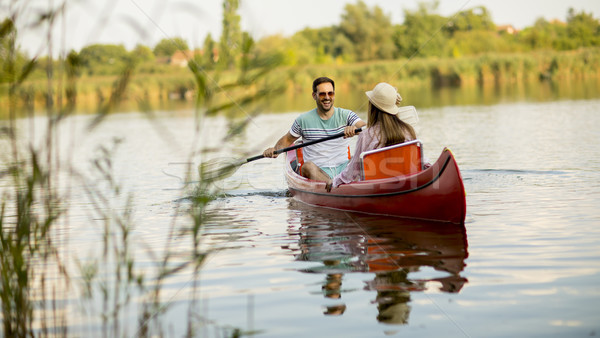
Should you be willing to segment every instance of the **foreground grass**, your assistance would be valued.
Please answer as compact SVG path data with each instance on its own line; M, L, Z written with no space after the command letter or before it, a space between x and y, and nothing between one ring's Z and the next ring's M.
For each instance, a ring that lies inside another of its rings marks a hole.
M82 330L89 330L105 337L134 336L165 336L168 325L164 318L172 306L164 289L168 279L183 272L190 276L191 282L188 310L186 336L197 336L203 324L218 329L223 337L240 336L241 331L199 318L198 282L204 260L211 252L203 246L201 231L211 216L209 205L219 192L210 178L203 177L193 164L204 151L200 134L204 116L239 110L260 100L274 87L264 80L265 75L277 68L277 63L251 69L240 67L234 72L208 72L195 64L168 75L139 75L135 61L125 65L119 76L90 79L77 77L77 65L65 60L59 65L48 65L46 80L28 80L36 60L26 60L27 67L19 67L14 39L8 44L9 56L4 62L7 76L0 98L0 194L0 317L5 337L64 336L80 335ZM153 264L150 268L137 261L133 250L136 225L133 216L134 196L122 187L113 170L116 166L113 155L120 143L118 138L107 144L95 144L96 150L90 161L91 172L77 171L72 155L77 144L72 144L65 150L63 141L77 132L64 124L87 103L94 113L85 127L87 137L112 113L132 102L152 120L153 99L166 100L161 93L171 93L172 87L193 101L194 124L189 126L194 133L185 173L185 184L180 191L187 203L175 202L176 212L161 250L147 249ZM94 241L101 248L87 257L68 253L71 206L73 202L88 205L89 220L74 229L89 226L97 236ZM228 134L233 136L243 131L244 124L234 124ZM188 242L185 252L174 248L176 240ZM42 24L54 17L41 17ZM8 26L0 34L11 33ZM169 80L168 90L162 89ZM71 196L76 190L80 196Z

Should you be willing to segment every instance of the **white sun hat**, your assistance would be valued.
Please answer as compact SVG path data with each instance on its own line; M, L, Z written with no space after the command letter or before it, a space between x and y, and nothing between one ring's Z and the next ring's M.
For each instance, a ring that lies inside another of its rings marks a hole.
M399 110L399 105L402 100L402 98L396 89L396 88L387 83L383 82L378 84L370 91L365 92L370 102L378 108L386 113L393 115L397 115Z

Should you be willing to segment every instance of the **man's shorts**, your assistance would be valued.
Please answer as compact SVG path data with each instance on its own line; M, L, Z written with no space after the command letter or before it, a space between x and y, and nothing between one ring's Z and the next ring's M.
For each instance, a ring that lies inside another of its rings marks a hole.
M348 161L336 167L320 167L326 174L332 178L343 171L347 166L349 162L350 161ZM297 174L302 176L301 170L300 169L301 167L297 165L297 164L296 160L291 164L294 172L298 173Z
M322 170L330 176L330 178L333 178L340 173L347 167L348 163L349 162L346 162L336 167L320 167Z

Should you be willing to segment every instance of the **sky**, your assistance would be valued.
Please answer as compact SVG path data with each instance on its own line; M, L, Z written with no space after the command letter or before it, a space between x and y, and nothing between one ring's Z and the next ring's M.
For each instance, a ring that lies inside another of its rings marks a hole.
M216 41L220 35L222 15L222 0L13 0L1 0L0 5L0 17L5 17L11 12L18 10L22 19L17 25L19 32L19 46L30 55L49 55L48 42L48 29L43 27L37 28L25 27L26 23L31 21L40 10L66 3L65 15L55 23L51 55L65 53L71 50L79 51L84 47L95 43L110 44L123 44L129 51L139 44L152 47L163 38L183 37L191 48L200 48L208 32ZM356 4L358 0L240 0L241 29L250 32L255 39L276 34L288 36L306 27L317 28L339 24L346 4ZM519 29L533 25L538 18L566 20L569 7L592 14L597 20L600 16L600 0L440 0L437 14L449 17L458 12L480 6L487 7L496 25L510 24ZM405 10L413 11L418 8L419 0L363 0L370 9L377 5L390 17L393 24L403 24ZM25 3L30 7L22 9Z

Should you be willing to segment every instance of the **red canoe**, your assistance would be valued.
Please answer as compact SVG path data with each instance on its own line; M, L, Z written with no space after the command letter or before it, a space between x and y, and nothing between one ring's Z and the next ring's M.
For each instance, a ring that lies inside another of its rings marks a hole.
M309 180L295 173L290 165L295 162L297 156L295 151L288 151L285 169L285 174L290 193L294 198L307 204L344 210L367 213L455 223L464 223L466 212L466 203L464 186L458 166L452 153L449 149L445 148L436 162L430 167L412 174L383 178L379 178L342 185L330 192L326 191L324 182Z

